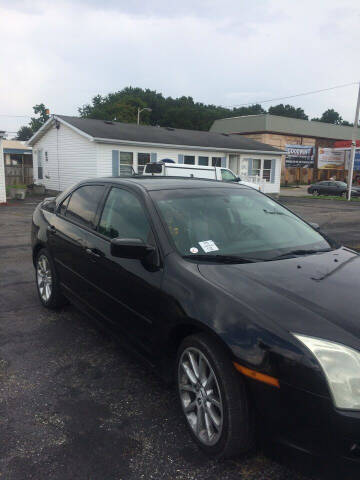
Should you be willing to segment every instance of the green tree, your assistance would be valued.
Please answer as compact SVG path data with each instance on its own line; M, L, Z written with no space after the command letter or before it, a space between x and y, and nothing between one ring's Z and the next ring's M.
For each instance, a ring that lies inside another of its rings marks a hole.
M296 108L293 106L288 104L284 105L285 104L280 104L275 106L271 106L268 111L269 114L288 117L301 119L308 120L308 115L305 114L304 110L300 108Z
M124 122L135 123L137 118L137 108L151 108L151 112L144 111L141 115L141 123L179 128L203 130L208 130L215 120L226 117L266 113L259 104L247 107L235 108L229 108L195 102L192 97L184 96L177 98L165 97L160 93L151 90L131 87L127 87L122 90L104 96L98 95L92 98L91 103L79 108L80 115L84 118L95 118L107 120L115 120Z
M18 131L16 136L16 140L25 141L29 140L33 134L31 127L27 126L22 126Z
M339 113L337 112L333 109L329 109L324 112L320 118L314 118L311 120L316 121L338 125L342 125L343 124L343 120Z
M48 110L43 103L34 106L33 109L34 113L39 117L31 117L30 121L28 126L21 126L17 133L16 139L21 140L28 140L49 118Z

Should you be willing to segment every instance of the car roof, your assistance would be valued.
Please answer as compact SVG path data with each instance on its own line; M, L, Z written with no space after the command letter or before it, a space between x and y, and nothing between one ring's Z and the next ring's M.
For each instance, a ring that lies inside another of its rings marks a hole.
M129 185L137 186L147 191L175 189L192 188L196 189L201 188L237 188L252 189L248 186L239 184L228 184L230 183L215 180L198 178L161 176L141 176L137 177L113 177L93 178L79 183L81 184L86 183L96 183L100 182L104 183L124 185Z

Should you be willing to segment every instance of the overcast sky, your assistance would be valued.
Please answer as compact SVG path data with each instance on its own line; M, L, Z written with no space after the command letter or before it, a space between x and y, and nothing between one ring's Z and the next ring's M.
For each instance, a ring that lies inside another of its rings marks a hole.
M32 115L32 105L43 102L54 113L76 115L78 107L89 102L96 93L106 94L130 85L153 89L167 96L191 96L197 101L228 106L300 93L360 80L360 2L356 0L184 0L180 1L162 0L111 0L102 2L98 0L43 0L0 0L0 130L14 131L29 120L25 118L9 118L2 115ZM353 121L357 89L355 85L346 88L285 101L294 105L303 107L309 116L319 116L326 108L334 107L346 120ZM263 103L264 108L272 104Z

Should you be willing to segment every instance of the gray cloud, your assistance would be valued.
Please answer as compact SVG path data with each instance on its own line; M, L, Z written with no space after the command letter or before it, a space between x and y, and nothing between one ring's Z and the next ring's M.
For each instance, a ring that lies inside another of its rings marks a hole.
M283 96L349 82L360 78L358 64L360 39L359 20L360 11L357 0L327 0L292 2L288 0L256 1L225 0L171 3L160 0L145 2L107 2L103 5L92 0L68 1L0 0L0 44L4 46L2 54L2 65L6 65L6 74L0 76L0 113L28 114L35 103L45 102L54 113L77 114L77 108L90 100L93 95L118 90L128 85L150 88L171 96L190 95L196 100L208 103L230 105ZM292 104L303 107L310 116L317 116L329 107L335 108L347 119L352 121L356 87L349 87L341 90L290 100ZM0 128L16 129L22 120L0 118Z

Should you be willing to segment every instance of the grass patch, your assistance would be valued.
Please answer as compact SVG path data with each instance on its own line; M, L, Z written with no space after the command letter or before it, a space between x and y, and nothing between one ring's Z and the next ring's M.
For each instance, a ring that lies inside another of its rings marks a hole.
M348 201L347 198L345 198L341 196L335 196L325 195L313 196L310 194L301 198L308 198L324 200L334 200L346 202ZM360 202L360 197L352 197L351 200L351 202Z

